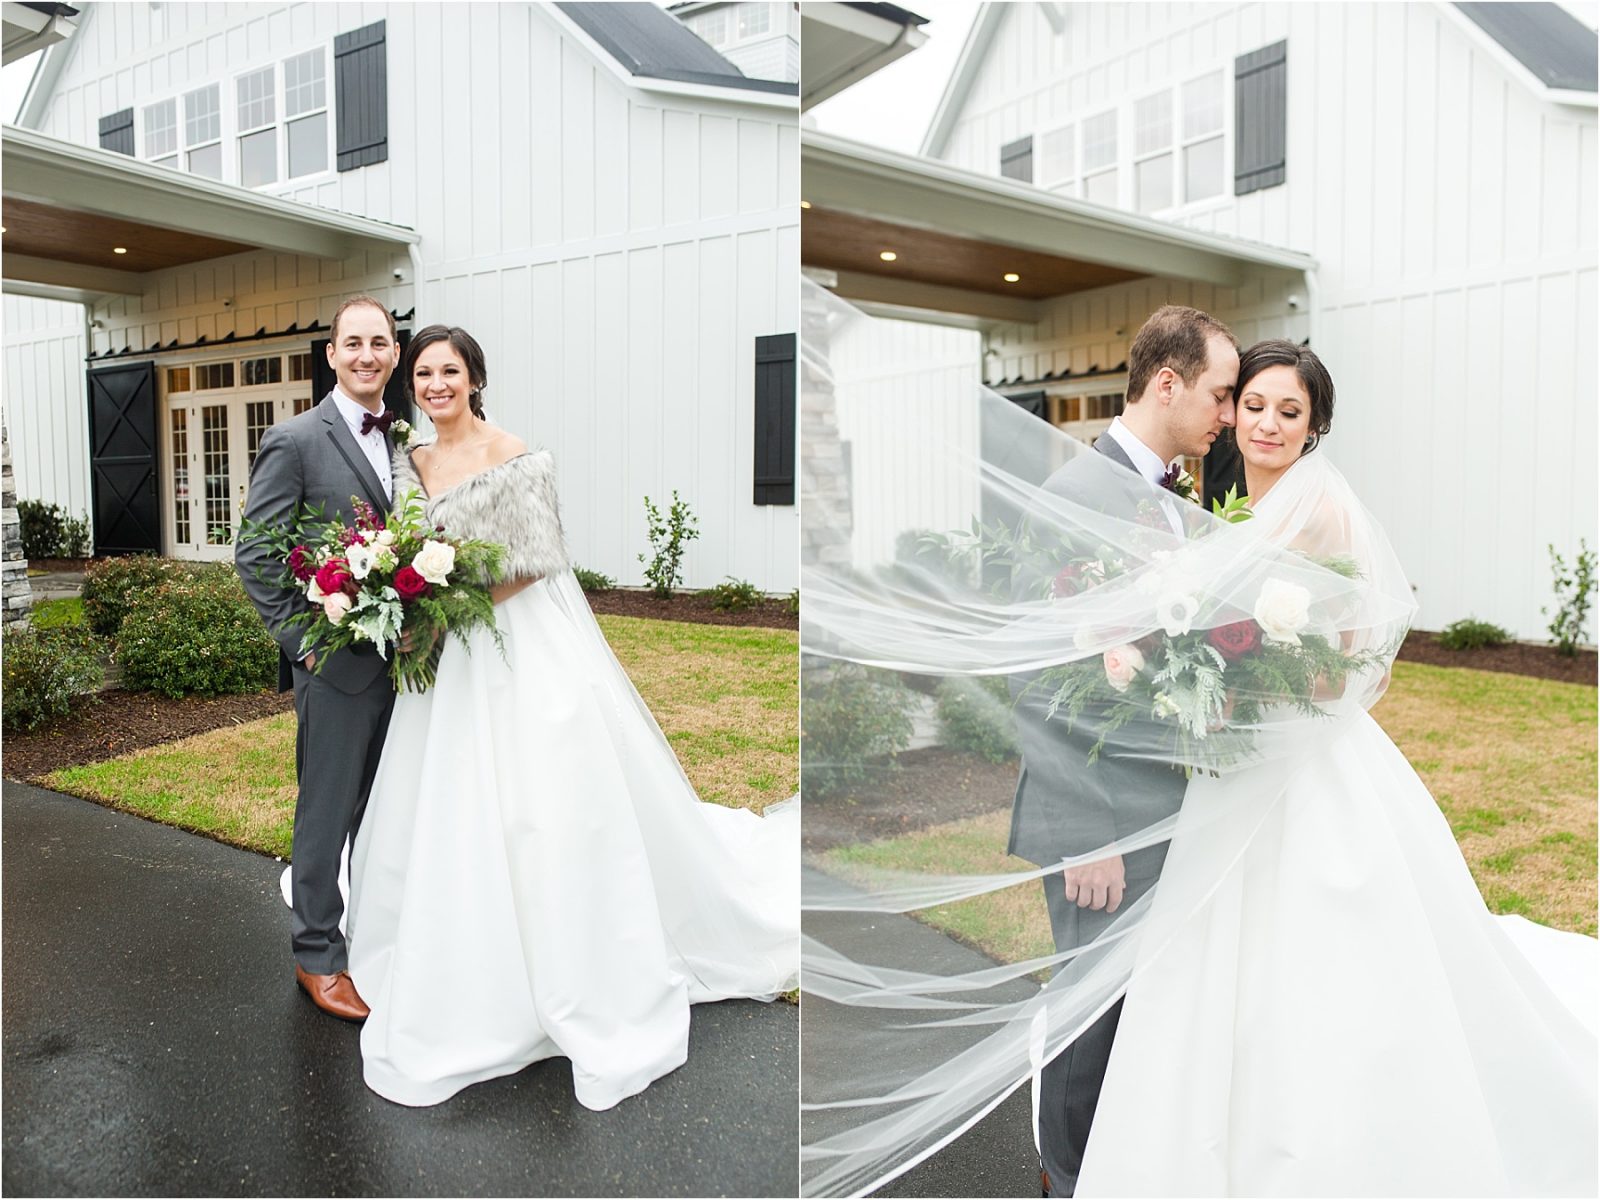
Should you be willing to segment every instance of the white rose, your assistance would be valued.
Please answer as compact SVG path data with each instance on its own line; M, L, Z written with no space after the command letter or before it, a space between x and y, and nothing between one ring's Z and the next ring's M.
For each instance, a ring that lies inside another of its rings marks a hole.
M352 603L349 597L341 592L328 596L322 601L325 616L334 625L339 625L351 609Z
M450 544L432 540L427 540L410 565L428 582L440 586L448 586L448 575L453 569L456 549Z
M326 598L326 594L321 590L314 576L309 582L307 590L307 599L313 602L321 602Z
M1175 637L1189 633L1192 628L1193 620L1198 611L1199 605L1197 598L1193 594L1171 593L1162 597L1156 607L1156 619L1163 627L1168 636Z
M358 580L365 579L372 569L374 561L374 553L368 546L361 544L354 544L348 548L346 558L352 576Z
M1075 647L1080 650L1086 651L1092 648L1099 639L1088 625L1080 625L1074 632L1073 639Z
M378 532L377 536L377 540L380 545L387 547L393 545L395 541L395 536L392 530L386 528Z
M1119 692L1125 692L1140 669L1145 666L1145 660L1141 652L1133 645L1124 645L1105 652L1103 658L1105 671L1108 683Z
M1302 586L1279 580L1269 579L1264 584L1252 613L1267 640L1294 645L1300 645L1298 634L1309 621L1309 592Z

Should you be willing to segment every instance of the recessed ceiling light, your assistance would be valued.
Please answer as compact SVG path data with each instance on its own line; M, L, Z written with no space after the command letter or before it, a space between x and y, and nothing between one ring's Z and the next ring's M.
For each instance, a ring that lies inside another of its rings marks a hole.
M809 210L812 207L810 202L806 200L802 199L800 202L800 208Z
M127 249L123 247L114 247L112 251L116 254L127 254Z
M1006 272L1003 277L1005 282L1012 283L1017 283L1020 279L1020 275L1014 272Z
M880 252L879 256L882 261L889 262L894 262L897 258L897 253L891 250L885 250Z

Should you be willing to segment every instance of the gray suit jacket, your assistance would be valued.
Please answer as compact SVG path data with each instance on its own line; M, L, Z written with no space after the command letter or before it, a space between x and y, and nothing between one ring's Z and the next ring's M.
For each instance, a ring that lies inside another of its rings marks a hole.
M314 409L268 428L251 471L245 518L268 524L288 524L303 509L321 505L324 519L352 522L351 497L363 498L381 513L389 508L381 483L329 393ZM303 627L284 628L284 622L307 607L303 595L292 588L278 586L269 580L281 569L259 542L241 542L236 546L235 563L245 589L280 648L280 691L292 685L292 663L299 658ZM361 646L333 654L318 674L340 691L353 695L380 680L389 687L383 661L371 646Z
M1144 759L1120 758L1104 750L1092 766L1087 758L1101 731L1093 710L1087 710L1069 732L1063 719L1047 717L1050 693L1045 687L1027 688L1037 675L1013 675L1009 683L1015 704L1013 711L1021 747L1022 768L1015 793L1008 851L1042 866L1107 845L1177 811L1187 782L1181 770ZM1124 476L1089 456L1079 456L1054 473L1044 484L1045 491L1082 501L1093 495L1104 511L1118 515L1132 503L1131 494L1118 495L1118 484ZM1158 874L1165 846L1157 846L1125 858L1129 878ZM1111 461L1134 472L1133 463L1111 436L1100 436L1093 449ZM1157 737L1161 731L1152 727L1148 736Z

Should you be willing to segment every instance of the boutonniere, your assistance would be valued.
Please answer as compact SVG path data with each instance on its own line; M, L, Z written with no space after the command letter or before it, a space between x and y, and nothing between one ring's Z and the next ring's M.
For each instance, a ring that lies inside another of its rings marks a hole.
M413 431L411 426L405 420L396 418L389 427L388 434L389 438L396 448L405 449L411 440Z
M1178 497L1196 504L1201 503L1194 476L1182 468L1181 463L1174 463L1166 471L1159 482L1161 486Z

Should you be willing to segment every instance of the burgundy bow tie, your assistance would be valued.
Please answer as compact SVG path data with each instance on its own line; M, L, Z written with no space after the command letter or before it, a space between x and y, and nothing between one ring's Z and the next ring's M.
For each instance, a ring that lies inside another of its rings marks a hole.
M376 428L387 434L396 417L395 413L386 409L379 415L375 415L369 412L363 414L361 432L364 436Z

